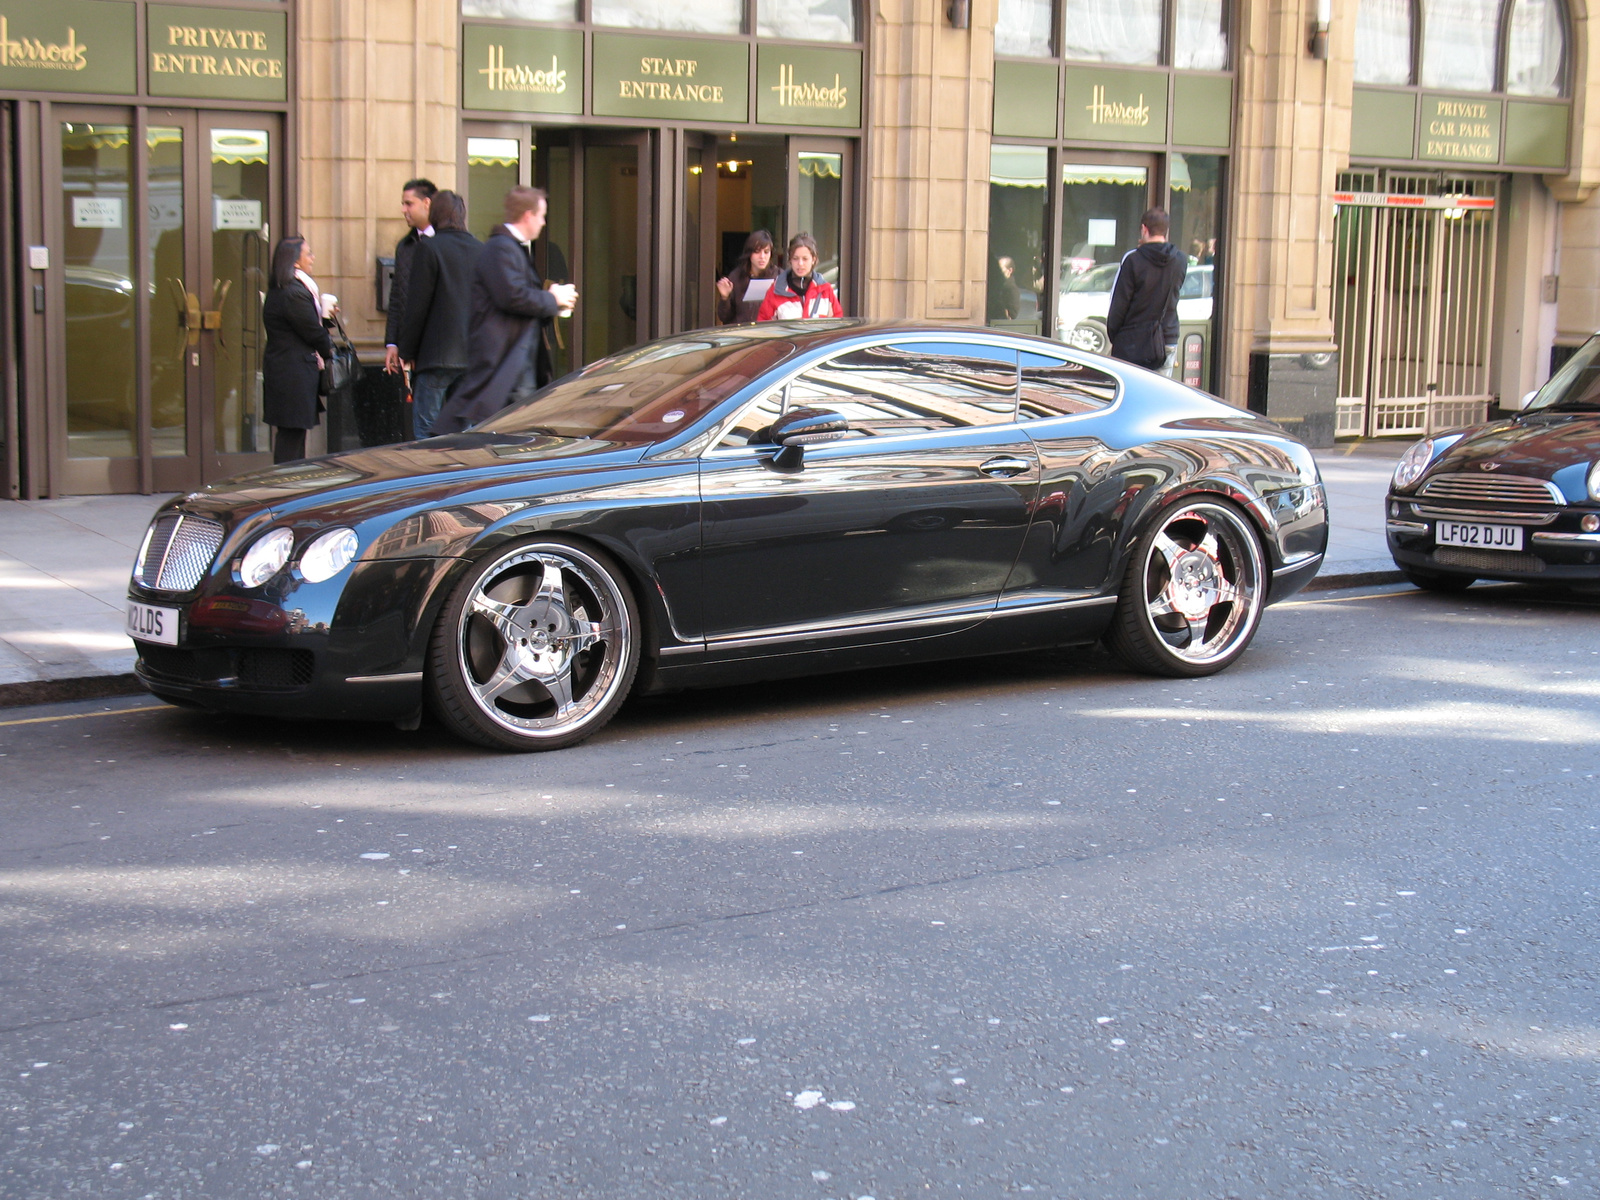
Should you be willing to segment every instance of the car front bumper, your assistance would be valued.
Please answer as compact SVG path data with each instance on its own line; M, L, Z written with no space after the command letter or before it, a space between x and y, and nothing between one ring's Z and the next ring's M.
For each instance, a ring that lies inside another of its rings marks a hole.
M1392 557L1398 566L1424 572L1509 581L1564 585L1600 582L1600 532L1584 532L1579 523L1595 510L1564 507L1551 515L1548 511L1535 515L1518 511L1487 512L1481 506L1462 512L1456 520L1521 527L1524 547L1516 551L1476 549L1437 545L1435 534L1440 508L1432 504L1423 512L1414 497L1391 494L1387 500L1386 540Z

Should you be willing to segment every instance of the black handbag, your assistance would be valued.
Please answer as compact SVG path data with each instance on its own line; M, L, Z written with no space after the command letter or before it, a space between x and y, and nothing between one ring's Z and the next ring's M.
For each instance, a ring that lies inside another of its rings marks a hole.
M359 372L360 366L357 354L343 326L341 319L336 313L333 318L338 335L333 341L333 353L322 369L319 394L323 396L333 396L352 386Z

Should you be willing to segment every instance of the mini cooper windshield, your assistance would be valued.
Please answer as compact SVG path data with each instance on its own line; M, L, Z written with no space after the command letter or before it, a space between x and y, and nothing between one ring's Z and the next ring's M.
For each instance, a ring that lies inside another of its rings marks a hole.
M640 346L600 360L545 387L523 404L496 414L474 431L504 434L548 434L566 438L599 440L618 445L648 444L672 436L795 352L786 326L768 325L715 331L705 330Z
M1525 408L1526 412L1600 413L1600 337L1593 337L1579 349L1538 392Z

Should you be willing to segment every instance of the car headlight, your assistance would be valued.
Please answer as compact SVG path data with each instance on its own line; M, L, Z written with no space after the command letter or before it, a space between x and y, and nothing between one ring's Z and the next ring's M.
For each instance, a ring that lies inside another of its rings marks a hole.
M1600 502L1600 460L1591 467L1587 477L1587 489L1589 497L1592 501Z
M239 567L239 579L247 588L263 585L285 565L293 547L294 539L292 531L286 528L279 528L271 531L255 541L246 552Z
M347 528L337 528L320 534L307 547L300 557L299 572L307 581L315 583L331 578L346 567L355 558L359 548L359 541L355 532Z
M1392 485L1395 490L1404 490L1414 485L1427 468L1433 457L1435 442L1431 439L1423 439L1409 447L1396 466L1393 477Z

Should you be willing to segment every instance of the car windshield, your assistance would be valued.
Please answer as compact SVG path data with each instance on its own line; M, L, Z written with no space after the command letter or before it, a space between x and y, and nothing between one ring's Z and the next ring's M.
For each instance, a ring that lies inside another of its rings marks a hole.
M544 434L630 445L654 443L680 430L794 353L791 330L779 324L724 330L704 330L643 345L597 361L549 385L523 403L498 413L476 427L474 431L508 434Z
M1583 345L1540 389L1526 407L1525 411L1565 412L1600 412L1600 336L1595 336Z

